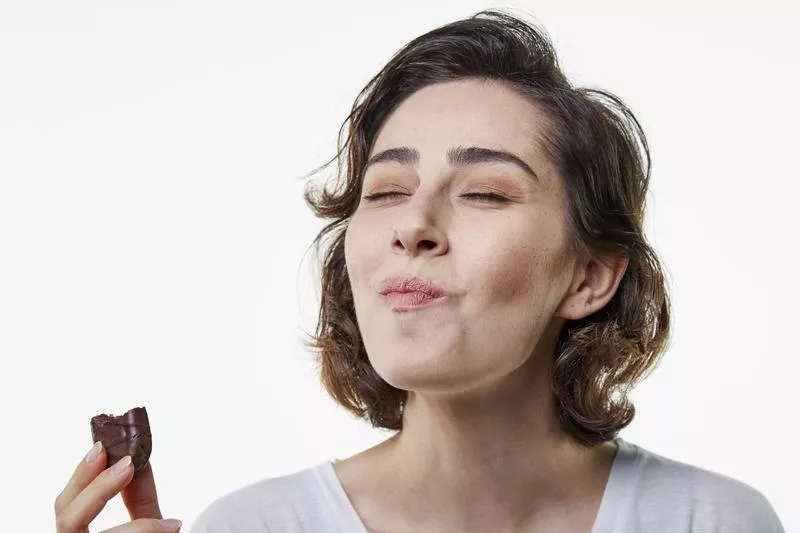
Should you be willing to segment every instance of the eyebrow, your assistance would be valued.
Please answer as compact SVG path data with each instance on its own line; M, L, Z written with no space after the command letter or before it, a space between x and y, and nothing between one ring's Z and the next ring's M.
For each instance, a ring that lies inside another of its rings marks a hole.
M538 182L539 178L530 166L517 156L507 151L472 146L468 147L457 146L449 149L447 153L448 163L452 166L457 166L493 162L513 163ZM381 151L370 158L364 168L364 173L370 165L383 162L397 162L405 165L416 166L420 159L420 154L417 149L409 147L398 147Z

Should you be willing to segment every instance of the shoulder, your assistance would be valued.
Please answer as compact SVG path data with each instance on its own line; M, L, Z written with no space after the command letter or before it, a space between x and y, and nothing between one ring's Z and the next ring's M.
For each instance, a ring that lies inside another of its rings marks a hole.
M727 475L658 455L643 448L627 443L634 451L631 471L636 481L635 497L645 508L663 508L665 512L684 514L687 524L692 524L692 531L721 531L733 533L757 531L767 533L780 533L784 531L774 509L766 497L754 487Z
M258 531L291 533L305 531L298 519L298 513L312 517L314 508L319 506L318 473L319 465L290 474L262 480L230 492L214 500L199 514L192 527L191 533L234 533Z

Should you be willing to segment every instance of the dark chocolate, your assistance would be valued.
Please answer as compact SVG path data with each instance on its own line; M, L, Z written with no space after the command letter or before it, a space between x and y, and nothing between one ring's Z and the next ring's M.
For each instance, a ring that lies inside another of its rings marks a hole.
M93 442L101 441L107 453L107 467L111 466L125 456L130 454L134 468L134 473L143 470L149 459L152 448L152 440L148 416L145 407L138 407L127 411L124 415L117 416L102 414L93 417L90 422Z

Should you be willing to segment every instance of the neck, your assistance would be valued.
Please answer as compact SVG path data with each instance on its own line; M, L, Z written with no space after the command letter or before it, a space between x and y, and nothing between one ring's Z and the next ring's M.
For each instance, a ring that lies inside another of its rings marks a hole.
M524 365L510 375L504 376L503 382L484 386L481 391L449 395L410 392L405 409L403 431L385 442L386 466L392 473L397 499L405 508L401 511L408 523L414 523L428 531L442 530L467 532L533 530L525 524L541 524L559 509L575 509L576 501L589 499L590 527L607 480L616 447L611 443L588 449L569 437L560 427L555 418L548 371Z

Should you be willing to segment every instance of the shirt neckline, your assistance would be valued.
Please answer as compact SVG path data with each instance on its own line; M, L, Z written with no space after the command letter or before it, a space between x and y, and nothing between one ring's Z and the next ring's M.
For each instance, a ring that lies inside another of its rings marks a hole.
M618 437L614 440L618 447L596 516L590 533L609 533L613 532L620 513L620 509L622 502L626 501L632 486L628 481L638 452L638 447ZM328 487L332 490L340 505L340 519L346 524L346 531L351 531L355 533L369 533L345 491L334 469L335 459L322 462L317 468Z
M618 437L614 441L618 447L611 470L592 529L590 533L614 533L617 522L624 513L622 509L624 501L628 501L633 485L630 481L633 467L640 450L637 446Z

